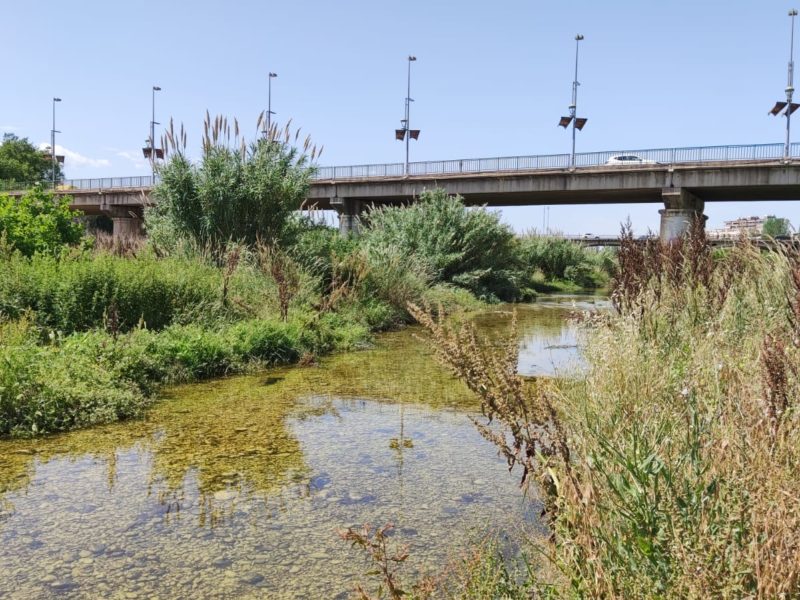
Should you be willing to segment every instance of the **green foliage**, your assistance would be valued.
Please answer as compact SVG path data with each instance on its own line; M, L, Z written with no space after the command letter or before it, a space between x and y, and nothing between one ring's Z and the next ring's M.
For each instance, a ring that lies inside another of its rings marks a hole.
M4 236L7 243L24 255L30 256L37 252L54 254L65 246L78 244L83 239L83 226L75 220L80 216L80 212L69 210L70 197L54 198L52 194L44 192L40 189L33 189L18 199L7 195L0 195L0 236Z
M451 283L469 290L479 297L489 298L513 299L516 295L515 269L517 265L513 234L508 227L500 223L499 215L480 208L470 210L464 206L461 197L448 195L441 188L421 193L419 201L407 207L384 207L373 209L364 219L366 227L361 243L369 256L379 256L382 262L390 252L395 252L399 261L416 263L423 270L429 273L432 281Z
M547 285L539 286L535 280L535 274L541 274L545 282L565 281L582 288L598 288L607 284L609 276L614 272L615 262L613 254L608 250L598 251L584 247L576 242L555 237L533 235L529 234L519 238L518 250L520 259L528 277L534 277L530 285L547 289Z
M318 279L321 293L329 289L333 281L335 267L346 256L358 249L358 238L341 236L337 230L327 226L300 219L289 222L289 227L293 229L291 253L307 272L314 274Z
M20 138L10 133L5 133L0 147L0 189L12 189L21 185L28 186L40 182L47 182L52 181L52 163L51 156L35 147L25 138ZM56 167L56 175L57 181L61 176L61 169L57 162Z
M764 221L761 234L774 238L781 236L786 236L790 234L790 224L788 219L769 216Z
M159 329L171 324L239 316L244 309L222 306L222 275L220 270L196 260L176 259L159 260L146 254L136 258L124 258L103 254L81 253L75 256L60 258L38 255L29 259L16 255L0 263L0 314L15 318L32 309L37 324L67 333L105 326L113 321L112 327L124 332L140 324L153 329ZM270 288L269 282L242 269L235 274L231 282L232 294L247 304L261 302Z
M145 213L145 225L156 242L168 246L176 244L181 238L192 240L200 247L219 254L230 241L252 246L259 240L269 242L286 240L290 215L299 208L306 197L312 168L307 155L273 136L248 144L237 136L232 145L227 123L218 118L212 123L207 118L202 157L198 165L192 164L182 150L177 147L167 162L159 169L160 183L152 190L157 203Z

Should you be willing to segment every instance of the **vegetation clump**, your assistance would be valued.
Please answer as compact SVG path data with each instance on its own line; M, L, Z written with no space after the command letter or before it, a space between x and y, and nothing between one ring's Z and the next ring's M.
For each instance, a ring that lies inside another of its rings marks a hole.
M488 422L478 423L483 434L496 444L512 468L520 468L523 485L533 485L544 501L552 538L535 542L535 555L544 556L547 567L531 567L508 597L696 598L719 597L791 598L800 596L800 493L795 467L800 459L800 378L796 365L800 362L800 257L795 251L763 252L745 243L715 258L698 224L689 237L670 245L635 241L629 231L624 232L619 269L612 286L613 313L590 315L584 320L589 370L581 380L524 383L516 373L516 341L510 337L503 353L483 349L468 326L460 329L417 308L412 311L431 331L438 355L481 397ZM495 554L489 551L465 576L504 582Z
M54 197L52 193L45 192L38 188L34 188L18 198L8 195L0 194L0 238L3 246L11 247L27 257L36 253L55 254L67 246L79 244L84 237L84 228L75 220L80 214L69 209L69 197Z
M165 138L166 145L171 149L171 156L159 170L160 181L152 191L157 202L146 212L145 223L155 244L165 246L165 250L172 250L177 239L184 238L209 251L220 253L231 241L251 246L258 242L286 241L291 214L300 208L307 194L317 150L307 137L301 150L290 144L289 125L280 133L275 126L267 135L249 143L240 134L238 122L229 125L227 118L218 116L213 119L206 113L201 158L198 164L193 164L185 154L186 138L184 131L177 133L171 127Z

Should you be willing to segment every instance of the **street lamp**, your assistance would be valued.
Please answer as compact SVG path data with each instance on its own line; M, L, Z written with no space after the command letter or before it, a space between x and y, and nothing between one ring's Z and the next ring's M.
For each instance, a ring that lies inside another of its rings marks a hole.
M789 162L791 154L790 141L790 116L800 105L792 102L793 92L794 92L793 83L793 51L794 21L799 12L795 9L791 9L788 14L791 19L790 52L788 67L788 82L785 90L786 96L786 101L778 101L769 113L776 116L783 112L786 118L786 138L784 150L784 161Z
M419 129L414 130L410 129L410 103L414 101L410 96L411 68L411 63L417 60L415 56L408 55L408 62L407 95L405 99L405 117L401 122L402 128L395 130L396 139L399 141L405 140L406 147L405 162L405 174L409 175L409 149L410 139L418 139L420 131Z
M579 42L584 39L584 35L578 34L575 37L576 42L575 65L575 73L572 88L572 101L569 107L569 116L561 117L558 125L566 128L572 123L572 146L570 164L571 169L575 169L575 158L576 130L582 130L588 120L585 118L580 118L576 116L577 108L577 91L580 84L578 81L578 64Z
M155 92L162 90L159 86L152 86L152 109L150 125L150 135L147 147L143 148L143 152L144 158L150 159L153 179L153 184L155 184L155 162L156 158L164 159L164 153L163 149L155 149L155 126L161 124L155 121Z
M274 113L271 109L271 85L272 79L276 78L277 74L273 72L269 72L268 77L268 100L267 121L265 133L265 138L269 138L271 129L271 117Z
M56 187L57 175L57 162L55 142L55 133L62 133L56 130L55 119L55 106L57 102L61 102L61 99L57 97L53 97L52 102L52 118L51 141L52 178L52 184L54 191Z

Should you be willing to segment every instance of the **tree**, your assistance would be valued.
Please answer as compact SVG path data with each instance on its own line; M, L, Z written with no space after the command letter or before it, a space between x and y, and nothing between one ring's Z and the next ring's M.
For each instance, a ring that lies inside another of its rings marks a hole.
M0 238L26 256L30 256L37 252L54 252L66 245L75 245L82 240L84 233L83 226L75 220L82 214L77 211L72 211L69 207L70 198L65 196L54 198L53 194L35 188L20 198L16 198L6 195L0 195Z
M39 181L52 181L52 164L51 157L46 153L38 149L29 142L27 138L20 138L10 133L5 133L0 148L0 184L8 186L14 183L30 185ZM56 163L56 177L61 178L61 167Z
M288 231L291 212L300 208L307 195L313 170L311 163L317 154L307 137L302 151L290 144L288 126L280 132L274 127L268 136L249 144L239 134L238 122L234 121L232 142L227 120L217 116L213 121L206 115L202 157L199 164L193 164L185 154L185 134L176 135L171 126L164 142L172 152L166 164L159 168L160 182L154 189L156 204L145 214L145 224L156 240L164 240L168 237L189 239L220 256L229 242L238 242L253 246L259 241L267 243L284 242Z
M765 219L762 229L762 234L773 238L789 235L790 231L790 224L788 219L770 216Z

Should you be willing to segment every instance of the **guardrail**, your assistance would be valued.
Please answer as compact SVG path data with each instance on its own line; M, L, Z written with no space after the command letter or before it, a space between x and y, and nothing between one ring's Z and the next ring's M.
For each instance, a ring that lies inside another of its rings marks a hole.
M634 155L648 162L631 165L698 163L707 162L778 160L784 157L784 144L735 145L606 151L600 152L578 153L574 156L576 168L604 166L613 156ZM425 176L535 171L542 169L566 169L570 167L570 154L551 154L487 158L413 162L409 164L409 176ZM329 181L371 178L404 177L405 168L404 163L386 163L344 166L317 167L312 177L315 181ZM121 177L63 180L55 186L57 190L129 189L150 188L155 180L152 176ZM24 186L18 183L5 184L0 181L0 190L24 189L33 185ZM790 155L794 158L800 157L800 142L791 144ZM48 189L52 187L49 182L43 182L42 186Z

